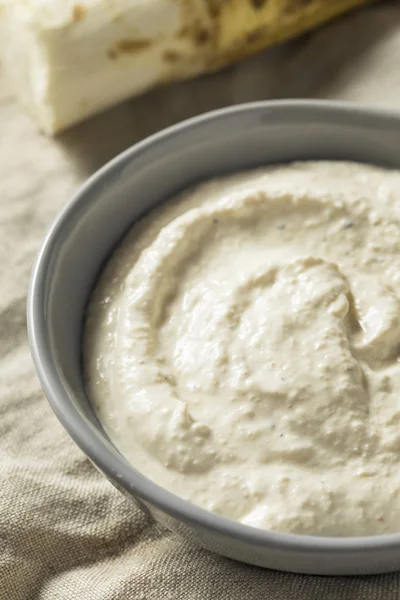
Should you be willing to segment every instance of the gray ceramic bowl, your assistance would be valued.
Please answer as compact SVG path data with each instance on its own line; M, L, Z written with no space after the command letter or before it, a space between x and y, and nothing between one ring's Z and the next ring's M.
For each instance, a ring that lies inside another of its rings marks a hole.
M132 222L157 204L197 181L225 173L275 162L299 159L349 159L400 167L400 115L326 102L284 101L244 105L201 116L161 132L138 144L113 160L88 181L58 218L44 243L34 270L28 301L29 334L33 358L44 390L57 416L74 440L103 474L121 491L169 528L213 551L247 563L294 572L321 574L343 574L376 573L400 568L400 534L359 538L326 538L283 534L255 529L218 516L188 503L163 489L134 469L119 453L108 439L96 419L85 393L81 367L81 337L83 314L92 287L105 260Z

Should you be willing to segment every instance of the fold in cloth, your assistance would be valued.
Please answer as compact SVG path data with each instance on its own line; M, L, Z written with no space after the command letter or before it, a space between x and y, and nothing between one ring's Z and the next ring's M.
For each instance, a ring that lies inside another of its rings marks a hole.
M78 186L90 174L118 152L152 132L195 114L234 103L267 98L297 97L336 98L372 105L400 107L400 2L392 1L375 4L349 15L294 42L270 50L241 65L212 76L155 91L117 107L54 140L43 138L15 103L0 67L0 479L0 600L60 600L78 598L86 600L251 599L272 598L276 600L345 599L394 600L400 597L400 574L352 578L327 578L285 574L242 565L190 545L151 521L101 477L59 425L40 389L29 354L25 318L26 295L31 266L48 226Z

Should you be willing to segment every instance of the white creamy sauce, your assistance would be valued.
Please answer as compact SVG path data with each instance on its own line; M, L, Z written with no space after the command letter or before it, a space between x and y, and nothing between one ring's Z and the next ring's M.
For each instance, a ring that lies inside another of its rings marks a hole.
M336 536L367 535L400 531L400 172L355 163L304 162L258 170L204 184L163 205L133 227L109 261L90 302L84 342L84 360L89 394L110 438L135 467L162 486L193 503L217 513L260 528L304 534Z

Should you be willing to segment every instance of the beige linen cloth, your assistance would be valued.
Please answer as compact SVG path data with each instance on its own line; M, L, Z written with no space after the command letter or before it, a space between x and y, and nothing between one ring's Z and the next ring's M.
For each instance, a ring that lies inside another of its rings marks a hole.
M400 574L353 578L326 578L279 573L240 564L196 548L156 525L118 493L89 463L57 422L39 387L30 356L26 334L25 305L31 267L43 237L53 219L79 185L92 172L123 149L152 132L190 116L233 103L266 98L295 97L337 98L400 109L400 1L391 1L369 6L294 42L272 49L245 63L217 75L159 90L124 104L52 140L38 134L34 126L14 102L11 91L0 69L0 600L151 600L258 599L295 600L400 599Z

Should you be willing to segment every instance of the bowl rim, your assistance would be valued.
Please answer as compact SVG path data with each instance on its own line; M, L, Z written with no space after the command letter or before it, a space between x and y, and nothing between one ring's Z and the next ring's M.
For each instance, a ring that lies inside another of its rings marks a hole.
M320 119L328 116L343 119L364 121L377 120L390 126L395 122L400 127L400 114L388 109L359 106L348 102L317 100L268 100L241 104L208 112L181 122L155 133L125 150L99 169L80 187L53 222L44 240L33 267L28 294L27 307L28 338L34 364L44 392L57 418L78 446L101 471L132 495L138 497L178 520L256 547L285 551L313 553L345 553L400 549L400 533L360 537L328 537L276 532L253 527L216 514L189 502L163 488L137 470L118 452L113 451L110 443L102 432L81 415L70 399L70 395L56 369L47 333L44 306L45 292L58 241L62 237L65 225L73 216L76 210L85 204L87 194L108 177L116 167L121 168L135 158L144 150L164 139L179 135L184 131L200 127L206 123L260 110L283 111L297 114L295 121L303 114L312 112Z

